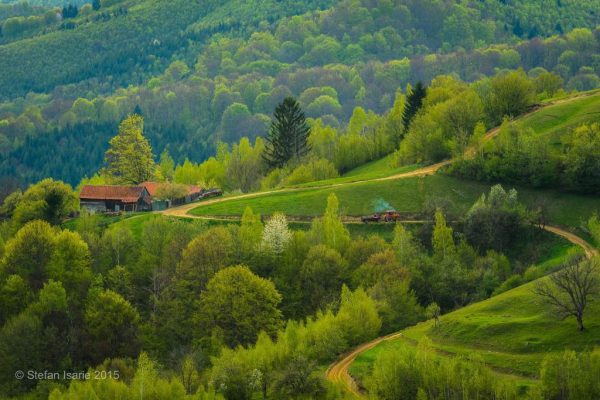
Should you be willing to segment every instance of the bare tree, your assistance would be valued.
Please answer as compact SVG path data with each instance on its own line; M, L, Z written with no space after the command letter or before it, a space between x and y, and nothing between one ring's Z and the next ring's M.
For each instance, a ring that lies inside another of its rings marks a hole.
M571 259L564 265L562 269L550 276L548 280L541 281L534 287L534 293L544 298L555 310L558 316L562 319L572 316L576 318L578 325L578 330L583 332L584 328L583 318L586 306L591 300L591 296L598 292L599 287L598 276L598 258L582 260L580 256Z

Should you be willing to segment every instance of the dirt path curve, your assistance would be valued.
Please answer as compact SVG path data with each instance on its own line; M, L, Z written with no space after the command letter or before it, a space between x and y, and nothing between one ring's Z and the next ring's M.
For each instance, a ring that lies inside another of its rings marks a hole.
M549 232L553 233L562 237L574 244L581 247L584 251L587 258L591 258L599 254L597 249L596 249L589 243L580 237L572 233L560 228L551 226L545 226L544 229Z
M364 397L353 379L348 372L349 367L359 354L372 348L384 341L391 340L402 336L402 333L395 333L372 340L359 346L349 353L345 355L338 361L330 366L326 372L326 378L330 381L343 387L350 393L356 397L360 398Z

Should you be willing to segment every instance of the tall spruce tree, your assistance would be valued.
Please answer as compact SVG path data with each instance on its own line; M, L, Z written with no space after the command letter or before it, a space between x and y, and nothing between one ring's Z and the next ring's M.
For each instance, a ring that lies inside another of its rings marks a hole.
M426 87L419 81L415 86L413 90L409 93L407 97L407 101L402 118L404 127L404 132L407 132L413 119L421 107L424 99L426 97L427 91Z
M276 107L267 138L266 137L267 144L263 157L270 167L282 167L288 163L292 159L298 160L309 152L310 148L308 141L310 129L306 121L305 115L297 101L291 97L287 97Z
M120 184L138 184L145 181L152 180L155 176L157 169L152 152L152 148L147 140L143 135L143 119L140 115L134 114L122 121L119 127L118 134L109 141L110 146L105 155L105 160L106 166L103 172L112 182Z

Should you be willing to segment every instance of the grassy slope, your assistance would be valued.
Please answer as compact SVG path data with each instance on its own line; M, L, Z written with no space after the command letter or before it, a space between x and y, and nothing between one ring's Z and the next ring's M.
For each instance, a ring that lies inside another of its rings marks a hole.
M578 99L568 103L548 107L537 112L520 120L520 122L523 126L531 128L539 135L545 135L553 144L560 145L560 137L583 123L595 122L600 121L600 91L594 91L595 95Z
M390 351L406 343L413 344L425 337L430 339L434 348L444 355L450 353L465 356L477 355L497 371L516 375L517 379L526 384L536 378L543 358L550 353L563 351L567 349L584 350L600 344L600 303L591 302L585 320L587 331L577 332L575 320L571 319L560 321L550 314L545 304L531 292L535 282L531 282L487 300L463 308L443 316L440 328L435 328L431 320L405 330L403 338L383 343L358 357L350 369L351 374L360 380L365 376L379 352ZM557 263L565 254L557 254L555 258L545 263Z
M291 187L316 187L343 183L347 183L390 176L393 175L412 171L418 169L420 165L413 165L398 167L393 166L394 158L393 160L394 155L391 154L380 159L365 164L356 168L337 178L311 182Z

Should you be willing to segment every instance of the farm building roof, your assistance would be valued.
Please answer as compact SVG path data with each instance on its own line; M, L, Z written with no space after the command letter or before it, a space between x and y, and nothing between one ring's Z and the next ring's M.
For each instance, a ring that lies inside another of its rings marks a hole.
M140 186L142 186L146 188L151 197L155 197L156 193L158 189L162 184L161 182L151 182L147 181L140 184ZM201 189L200 187L196 185L186 185L188 189L188 194L192 195L190 194L198 193L202 190Z
M105 185L85 185L82 189L79 198L85 200L117 200L126 203L134 203L144 196L144 186L127 186Z

